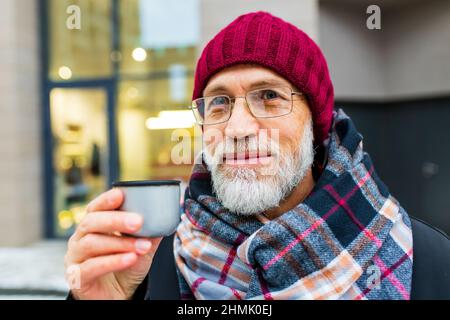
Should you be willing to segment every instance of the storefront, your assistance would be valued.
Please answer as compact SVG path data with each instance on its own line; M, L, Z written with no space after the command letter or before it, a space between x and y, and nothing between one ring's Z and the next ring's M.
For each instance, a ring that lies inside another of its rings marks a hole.
M46 237L64 237L69 235L85 213L85 207L88 201L106 189L116 180L159 179L179 179L186 181L192 168L190 164L176 165L171 158L171 150L177 142L172 139L173 129L180 128L194 132L194 124L188 109L193 85L192 81L199 38L199 3L195 0L184 1L164 0L43 0L43 26L42 30L44 102L45 150L44 154L45 172ZM80 9L80 28L69 28L66 23L72 12L67 8L74 5Z
M385 23L396 32L379 32L361 27L363 11L358 3L336 4L326 1L241 1L239 6L230 6L228 0L3 0L0 21L2 28L0 70L0 116L3 121L0 130L0 172L2 179L0 198L4 209L0 217L0 246L18 246L30 244L47 237L64 237L70 234L82 216L86 202L118 179L187 178L192 165L174 165L169 152L176 142L172 140L173 124L193 132L185 107L189 104L196 56L203 45L223 27L242 13L259 10L271 12L297 25L319 43L328 60L336 90L336 105L344 108L354 119L365 138L365 147L374 159L379 174L408 212L449 232L450 220L441 210L450 206L448 191L450 152L448 135L450 74L445 68L450 54L442 39L448 36L449 12L447 2L424 3L411 9L403 3L396 8L385 7ZM68 28L67 22L73 11L72 5L80 8L80 29ZM406 27L409 21L419 21L414 30ZM381 52L392 52L387 62ZM361 32L345 32L341 30L357 30Z

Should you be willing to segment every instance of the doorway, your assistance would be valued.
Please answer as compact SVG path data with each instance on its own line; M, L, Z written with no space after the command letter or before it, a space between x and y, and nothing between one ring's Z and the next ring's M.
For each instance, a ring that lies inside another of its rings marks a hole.
M115 143L113 123L113 102L111 98L111 91L106 85L96 87L53 87L49 93L49 102L51 145L51 155L49 159L52 165L50 184L51 208L48 219L49 223L47 227L52 235L56 237L66 237L73 233L74 229L84 216L87 203L97 195L106 190L115 178L116 166L115 157L116 151L114 147Z

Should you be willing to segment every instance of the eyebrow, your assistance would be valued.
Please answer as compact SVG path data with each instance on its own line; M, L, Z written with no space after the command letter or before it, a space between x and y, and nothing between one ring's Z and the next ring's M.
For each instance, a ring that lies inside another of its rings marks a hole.
M248 87L249 90L266 87L275 86L289 86L290 88L290 84L284 81L276 79L263 79L265 80L261 80L251 83ZM229 90L228 86L222 83L222 84L213 85L212 87L204 91L205 95L210 95L220 93L225 93L229 92Z

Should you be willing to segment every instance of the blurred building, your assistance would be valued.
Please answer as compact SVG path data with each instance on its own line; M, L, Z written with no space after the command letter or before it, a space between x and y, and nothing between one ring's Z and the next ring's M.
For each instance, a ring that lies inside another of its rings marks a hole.
M3 122L0 128L0 170L1 174L0 195L0 245L21 245L41 239L68 236L82 217L86 203L94 196L107 189L114 180L178 178L187 181L191 166L174 164L171 159L172 148L178 141L172 135L173 129L179 128L193 134L194 128L191 116L186 107L190 104L195 64L200 50L214 34L241 13L263 9L284 18L301 28L320 44L328 60L336 92L336 106L341 107L355 119L358 128L365 135L365 146L374 159L377 170L393 193L410 213L450 232L450 127L450 2L443 0L428 1L384 0L372 1L350 0L271 0L267 1L177 0L2 0L0 15L0 116ZM381 30L368 30L366 9L371 3L381 7Z

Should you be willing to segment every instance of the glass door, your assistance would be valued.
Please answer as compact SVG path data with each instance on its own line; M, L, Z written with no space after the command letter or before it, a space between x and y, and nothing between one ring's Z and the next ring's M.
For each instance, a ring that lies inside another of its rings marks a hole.
M85 208L87 204L93 197L107 189L109 179L110 163L108 116L108 91L103 88L55 88L50 91L50 118L52 138L53 186L53 232L56 237L62 237L70 235L85 213Z

